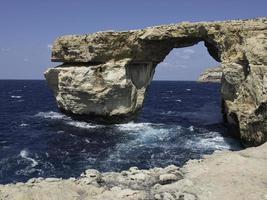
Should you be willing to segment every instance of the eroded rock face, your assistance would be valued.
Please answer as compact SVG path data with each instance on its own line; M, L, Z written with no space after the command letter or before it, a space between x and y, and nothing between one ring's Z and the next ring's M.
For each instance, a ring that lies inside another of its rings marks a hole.
M217 83L221 83L222 73L222 67L220 66L217 67L209 68L204 72L201 74L198 80L198 82L208 82Z
M147 88L153 76L156 65L162 61L172 49L191 46L203 40L208 51L213 58L222 63L222 93L224 117L229 126L229 130L247 145L258 145L267 140L267 35L267 18L259 18L259 19L218 22L182 23L152 27L140 30L121 32L102 32L86 35L72 35L59 37L55 42L52 49L52 61L64 62L63 65L48 70L45 75L48 82L55 94L58 105L61 110L81 117L86 120L92 120L112 122L128 121L134 118L142 107Z
M145 95L146 89L152 78L154 71L154 67L150 65L145 65L131 66L128 59L125 59L114 62L113 60L103 64L93 65L84 63L77 66L77 64L64 64L55 68L51 68L46 72L45 76L50 86L54 91L58 105L64 112L75 114L78 117L89 120L92 119L103 122L116 123L114 122L127 121L133 119L142 107Z

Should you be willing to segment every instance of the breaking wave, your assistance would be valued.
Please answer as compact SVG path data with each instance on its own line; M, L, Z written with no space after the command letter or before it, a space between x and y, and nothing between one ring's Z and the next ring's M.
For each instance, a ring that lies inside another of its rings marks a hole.
M16 95L13 96L12 94L11 98L15 99L19 99L23 97L21 96L14 96Z
M25 127L29 125L30 124L23 123L18 126L23 127Z
M124 131L137 131L141 130L148 129L152 126L152 123L138 123L130 122L128 123L115 125L119 130Z
M65 115L64 114L52 111L48 112L39 112L39 113L35 115L35 117L39 117L47 119L55 120L59 120L63 122L68 125L79 128L85 129L89 129L101 127L101 125L98 125L85 122L73 120L72 118Z
M185 144L185 147L190 148L194 148L200 150L205 150L209 149L216 150L240 150L241 148L240 146L235 139L228 137L223 137L220 133L216 132L206 132L202 137L198 136L188 139Z
M52 111L48 112L40 112L34 116L39 117L41 117L47 119L68 119L70 118L60 113Z
M29 156L29 152L26 150L21 150L20 155L21 157L25 159L30 161L31 163L32 161L31 167L34 167L38 165L38 162L34 159L30 157Z

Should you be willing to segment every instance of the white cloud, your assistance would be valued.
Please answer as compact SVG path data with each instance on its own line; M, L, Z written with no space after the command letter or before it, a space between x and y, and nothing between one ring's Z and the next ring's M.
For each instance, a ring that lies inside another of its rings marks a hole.
M181 64L177 59L176 61L174 60L172 61L166 61L159 64L159 66L166 68L187 68L188 66L184 64Z
M160 66L167 68L180 68L184 69L189 67L188 63L191 62L192 58L196 56L195 52L197 52L194 49L190 48L186 48L184 49L176 49L170 52L170 54L166 56L166 57L162 63L160 63ZM193 60L192 62L194 62Z
M184 48L183 53L187 54L191 54L195 53L195 50L191 49L185 49Z
M182 65L180 65L177 67L184 68L184 69L187 68L189 67L186 65L180 64Z
M182 55L179 57L186 60L191 58L191 56L189 55Z
M8 48L1 48L0 51L3 52L8 52L12 49Z
M175 51L171 52L171 55L176 56L180 56L181 54L181 52L176 50L177 51L173 50Z
M191 59L191 58L195 52L195 50L190 48L185 48L187 49L178 49L171 52L166 58L166 59L171 60L175 62L175 60L180 60L178 59L186 60Z
M30 62L30 59L28 58L24 58L23 61L26 62Z
M53 45L52 44L48 44L47 47L50 51L51 50Z
M166 67L170 66L170 63L166 62L163 62L159 64L162 66L168 66Z

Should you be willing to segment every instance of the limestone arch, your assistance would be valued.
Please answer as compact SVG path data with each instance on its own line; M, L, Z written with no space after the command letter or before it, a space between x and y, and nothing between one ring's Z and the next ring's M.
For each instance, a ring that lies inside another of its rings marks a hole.
M222 89L223 106L225 113L225 117L229 123L239 127L239 136L245 145L258 145L267 140L267 115L266 111L267 101L267 42L267 18L262 18L247 20L235 20L220 22L181 23L151 27L145 29L119 32L111 31L82 35L71 35L59 37L52 46L52 61L63 62L63 65L48 70L45 75L49 84L54 91L59 108L65 112L87 119L91 118L95 119L104 118L113 123L120 119L131 120L142 107L146 88L150 81L146 81L153 74L153 70L173 48L179 48L193 45L203 40L210 54L215 60L221 61L223 70ZM143 76L147 71L149 75ZM232 120L233 116L237 120Z

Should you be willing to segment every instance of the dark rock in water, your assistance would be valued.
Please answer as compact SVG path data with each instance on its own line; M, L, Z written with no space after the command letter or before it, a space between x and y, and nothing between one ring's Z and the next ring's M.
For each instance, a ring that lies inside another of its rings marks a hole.
M247 145L258 145L267 140L267 116L265 108L267 104L267 49L267 18L262 18L247 20L234 20L222 22L216 22L184 23L151 27L146 29L121 32L101 32L83 35L71 35L59 37L52 46L52 61L57 61L65 63L44 73L48 83L53 90L59 107L67 112L87 118L93 118L90 116L101 116L108 121L112 118L114 123L121 117L127 116L126 120L129 120L139 112L142 107L147 89L153 77L156 65L161 62L172 49L191 46L203 40L208 51L215 60L222 62L222 94L224 115L227 123L231 121L231 126L237 126L239 131L236 135Z
M216 67L207 69L204 73L201 74L198 80L198 82L210 82L221 83L222 73L222 67L220 66Z

